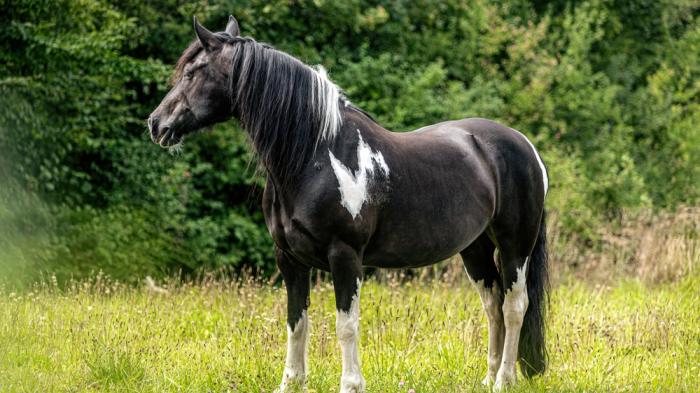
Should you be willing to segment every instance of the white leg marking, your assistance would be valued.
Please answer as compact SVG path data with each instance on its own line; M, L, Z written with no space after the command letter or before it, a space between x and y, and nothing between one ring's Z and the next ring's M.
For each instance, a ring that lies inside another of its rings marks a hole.
M365 381L362 375L361 371L359 351L359 317L360 313L359 309L361 281L358 278L357 287L357 293L353 296L349 312L337 311L336 327L336 331L341 348L342 356L342 371L340 393L358 393L364 391Z
M305 309L300 318L292 330L287 324L288 339L287 354L284 373L278 392L284 392L290 382L299 382L304 384L306 379L307 369L308 346L310 333L310 323Z
M515 367L518 357L518 348L519 338L524 316L529 303L526 285L526 278L527 266L529 258L526 258L522 267L517 270L517 280L512 284L512 288L505 292L503 307L503 311L505 326L505 334L503 354L500 368L497 374L494 389L500 390L515 383L517 376Z
M540 167L542 173L543 179L544 194L546 195L548 190L548 177L546 169L544 164L540 156L535 147L532 143L525 135L520 132L516 130L511 128L514 131L519 134L525 139L532 149Z
M495 281L491 288L486 288L482 279L477 282L472 280L473 284L480 296L483 308L487 316L489 333L488 352L488 369L487 374L481 383L488 386L494 383L501 363L505 331L501 306L501 301L502 295L498 285Z
M359 139L357 152L358 162L358 170L354 173L335 157L333 153L329 150L329 155L333 169L339 184L339 189L341 197L341 203L348 211L354 220L358 216L364 203L370 199L368 192L368 183L370 178L375 172L375 168L378 168L386 177L389 173L389 169L381 152L373 151L363 140L359 130L357 130Z

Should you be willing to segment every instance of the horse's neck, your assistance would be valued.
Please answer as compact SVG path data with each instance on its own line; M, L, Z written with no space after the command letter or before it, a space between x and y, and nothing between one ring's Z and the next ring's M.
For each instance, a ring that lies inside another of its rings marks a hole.
M286 191L294 188L309 166L313 165L314 159L319 153L322 143L317 146L317 152L308 155L308 158L301 155L294 156L293 159L302 160L301 169L296 171L289 171L281 161L273 162L266 162L263 160L259 161L265 169L269 183L273 184L277 191ZM286 139L270 137L265 140L273 140L276 145L263 147L259 146L253 146L258 155L262 156L262 150L277 152L281 155L286 147L285 144L290 142ZM248 132L249 138L255 143L253 135ZM262 130L262 132L278 132L278 130Z
M294 193L295 189L302 180L305 173L320 160L328 159L329 151L344 150L343 146L352 146L356 149L358 141L358 133L366 140L372 140L381 134L390 132L375 122L366 114L356 108L343 106L341 109L343 118L343 123L336 135L329 139L322 139L312 138L315 145L311 146L312 152L308 157L294 157L304 160L302 169L295 173L290 173L283 168L279 168L262 161L268 176L268 181L274 185L277 192ZM284 143L289 143L290 138L265 138L265 140L274 140L278 145L273 147L273 151L281 151L285 148ZM262 132L279 132L276 130L265 130ZM260 153L261 146L254 147ZM338 155L344 155L343 152L337 151ZM355 155L357 151L353 151L350 155ZM249 134L253 141L255 136ZM316 129L316 133L321 131Z

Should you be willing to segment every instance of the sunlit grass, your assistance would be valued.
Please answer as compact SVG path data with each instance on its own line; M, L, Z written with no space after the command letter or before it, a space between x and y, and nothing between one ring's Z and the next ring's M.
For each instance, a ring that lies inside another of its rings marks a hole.
M29 292L15 293L0 289L0 392L64 392L89 391L140 392L248 392L273 391L282 373L286 346L284 322L286 298L284 290L253 282L237 283L210 282L197 285L170 285L168 295L96 280L61 290L48 283ZM549 324L550 368L544 376L523 382L515 391L695 391L700 383L700 276L691 276L674 283L648 287L631 280L608 287L597 288L574 282L559 285L553 292ZM362 289L362 359L368 392L449 392L488 391L479 385L486 368L486 323L476 293L467 285L405 283L388 285L369 282ZM340 373L340 356L334 333L335 312L332 287L324 284L313 291L310 317L312 322L309 391L336 392Z

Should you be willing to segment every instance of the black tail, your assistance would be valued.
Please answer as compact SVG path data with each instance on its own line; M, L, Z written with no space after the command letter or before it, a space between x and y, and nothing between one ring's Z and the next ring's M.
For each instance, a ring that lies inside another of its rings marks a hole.
M526 280L529 304L524 318L519 341L519 362L523 376L530 377L544 372L546 368L547 356L545 345L545 316L548 303L547 294L549 289L548 274L548 258L546 240L546 232L545 215L543 211L538 237L530 258L528 275Z

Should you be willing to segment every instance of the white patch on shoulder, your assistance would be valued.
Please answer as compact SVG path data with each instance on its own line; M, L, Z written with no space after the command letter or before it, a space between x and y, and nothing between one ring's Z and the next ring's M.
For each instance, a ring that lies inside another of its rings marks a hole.
M548 188L548 177L547 173L546 168L540 156L535 147L529 139L523 134L515 129L511 128L514 131L522 136L531 147L537 160L541 170L543 178L543 184L545 196L547 194Z
M357 291L352 299L350 308L347 312L341 311L337 311L336 324L336 333L341 347L342 357L342 371L340 393L360 392L364 392L365 381L362 375L361 370L359 350L359 320L360 312L359 308L360 298L360 291L362 282L358 278L357 283Z
M310 325L306 309L303 310L300 318L295 325L293 329L287 325L288 341L286 362L283 377L278 392L284 392L290 383L295 382L305 383L307 371L308 346L310 334Z
M368 188L370 177L374 175L377 168L387 177L389 173L389 168L385 161L381 152L373 151L364 141L358 128L358 136L359 138L357 151L358 163L358 169L354 173L346 166L335 157L333 153L329 150L329 154L332 167L339 184L339 189L341 196L341 203L348 211L354 219L358 216L364 203L370 199L368 192Z

